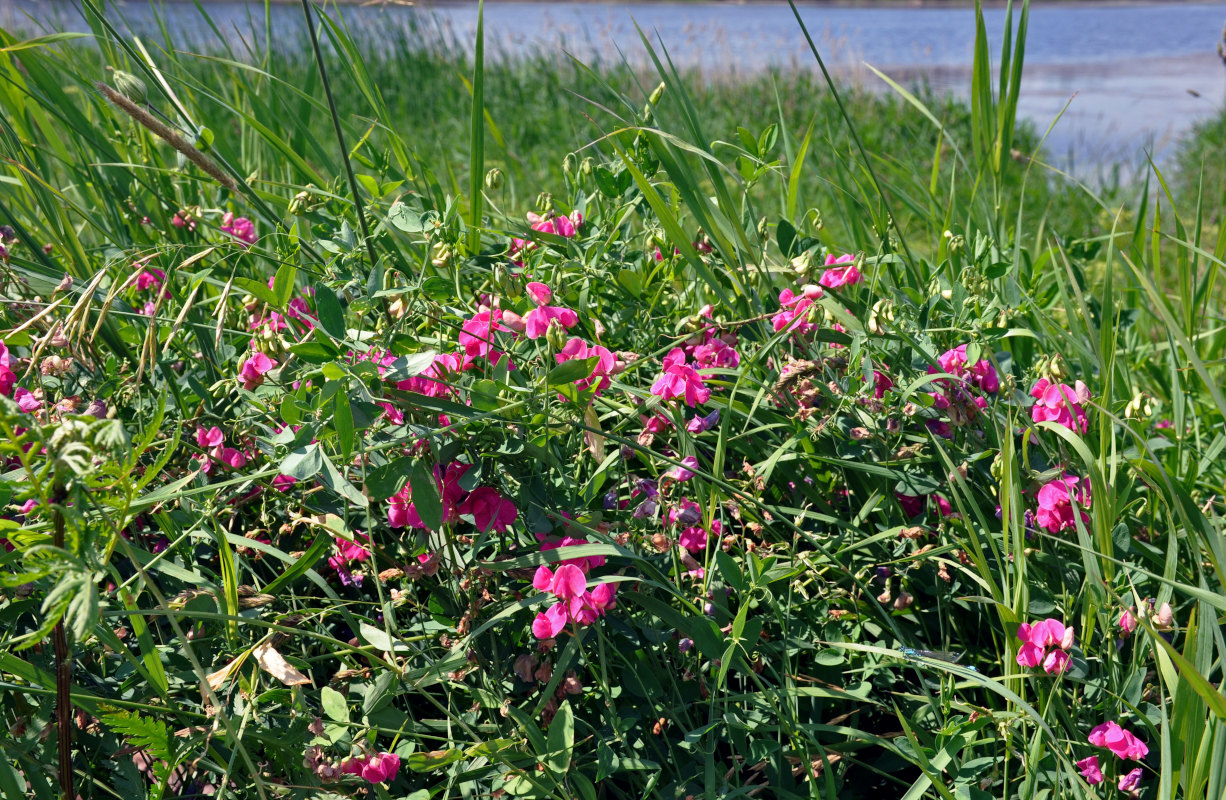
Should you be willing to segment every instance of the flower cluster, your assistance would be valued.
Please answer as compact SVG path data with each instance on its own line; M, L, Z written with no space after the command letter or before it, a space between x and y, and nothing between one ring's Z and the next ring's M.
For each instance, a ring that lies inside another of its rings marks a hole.
M601 583L593 590L587 590L587 576L582 568L574 564L562 563L555 572L543 565L538 568L533 579L533 587L539 591L550 593L559 601L544 612L538 613L532 624L533 633L539 640L555 639L568 623L584 626L589 625L602 616L615 604L615 585L607 582Z
M1090 507L1091 500L1088 482L1084 481L1076 476L1066 473L1061 478L1051 481L1040 488L1037 495L1038 509L1036 513L1036 520L1039 525L1052 533L1075 528L1073 509L1073 501L1082 509ZM1089 516L1082 510L1080 514L1083 523L1089 523Z
M1023 643L1017 655L1017 663L1024 667L1031 668L1042 666L1048 674L1060 674L1067 670L1071 663L1069 653L1074 641L1074 628L1057 619L1051 618L1031 624L1023 623L1016 634Z
M247 217L235 217L232 212L226 212L223 217L221 231L233 237L241 247L248 247L256 241L257 237L253 223Z
M1089 743L1097 747L1108 749L1121 760L1129 760L1140 761L1148 755L1148 746L1133 734L1114 721L1107 721L1093 728L1088 736ZM1092 785L1102 783L1105 779L1097 754L1075 762L1083 777ZM1134 792L1139 785L1143 773L1141 768L1137 767L1119 777L1117 785L1121 792Z
M1049 421L1083 434L1088 431L1088 422L1086 413L1082 405L1090 400L1091 394L1085 383L1078 380L1073 388L1066 384L1050 382L1046 379L1040 379L1031 390L1029 394L1037 400L1031 409L1032 419L1036 422Z
M442 524L453 524L465 515L471 516L473 523L480 532L503 532L517 519L517 510L514 504L491 487L476 487L468 492L460 485L460 480L473 466L457 461L447 466L445 470L436 465L433 471L436 484L439 490L443 508ZM407 484L389 500L388 519L390 526L394 528L411 527L417 529L428 529L412 500L411 486Z
M400 756L386 752L357 757L352 757L343 761L340 767L340 773L358 775L372 784L386 783L394 780L398 772L401 761Z
M705 403L709 400L711 389L705 385L703 378L694 367L687 364L685 352L680 348L673 348L663 359L663 372L650 388L651 393L660 397L665 401L680 397L690 407Z
M201 471L205 474L209 474L212 470L214 463L218 462L232 469L240 469L248 463L249 458L248 454L238 449L226 446L224 434L219 427L215 426L208 429L198 426L195 435L198 446L205 450L205 454L197 457L200 462Z
M832 254L827 254L825 261L826 269L819 278L819 284L827 288L835 289L850 285L854 285L862 281L862 274L855 265L855 257L850 253L837 258Z
M776 332L789 331L795 334L805 335L816 329L816 323L809 321L810 313L817 299L822 298L823 292L820 286L809 284L802 287L800 293L795 293L790 289L784 289L779 295L781 310L771 318L773 328Z
M532 230L544 233L552 234L565 238L572 238L577 235L578 229L584 223L584 218L581 212L574 210L569 216L557 215L543 216L530 212L526 215ZM512 238L511 256L522 251L534 247L534 243L520 238Z

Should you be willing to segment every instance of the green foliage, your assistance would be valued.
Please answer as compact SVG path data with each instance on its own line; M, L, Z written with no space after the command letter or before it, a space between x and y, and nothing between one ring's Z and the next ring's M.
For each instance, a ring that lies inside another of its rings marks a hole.
M0 794L52 798L57 661L47 637L61 619L70 635L73 767L81 796L426 797L508 795L527 797L1098 797L1135 767L1147 798L1223 796L1223 570L1224 330L1216 277L1226 242L1159 172L1133 198L1092 196L1043 172L1034 136L1014 118L1026 36L1024 5L994 77L981 23L969 108L900 87L898 99L832 91L802 72L715 88L683 74L644 36L654 75L610 65L467 61L444 48L364 46L335 18L319 15L320 45L240 54L135 42L94 13L94 51L64 38L0 41L5 247L0 372L5 552L0 557L0 705L5 719ZM175 131L95 89L107 63L136 78ZM1117 722L1148 745L1148 758L1125 761L1090 739L1103 722ZM1056 619L1072 630L1028 650L1030 625ZM1108 782L1092 787L1077 763L1096 755ZM952 651L957 664L917 651Z

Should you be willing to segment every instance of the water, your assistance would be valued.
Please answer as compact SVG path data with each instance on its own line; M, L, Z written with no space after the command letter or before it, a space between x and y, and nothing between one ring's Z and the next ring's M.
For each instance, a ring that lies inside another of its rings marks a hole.
M1069 105L1046 144L1056 163L1084 171L1109 163L1136 163L1147 149L1161 161L1181 132L1218 109L1226 92L1226 71L1214 50L1226 18L1226 5L1205 3L1166 2L1160 3L1066 3L1034 5L1031 12L1020 113L1043 130ZM587 62L628 59L634 63L648 63L634 23L655 41L664 43L677 66L697 68L711 75L750 74L767 69L813 69L815 63L787 4L493 2L485 5L487 49L498 58L529 50L563 51ZM866 63L906 80L925 79L935 88L966 96L974 34L974 13L970 8L874 7L806 6L800 11L826 61L843 80L882 87ZM425 6L349 6L342 13L358 37L376 47L380 34L392 27L422 31L468 47L476 27L476 2ZM67 29L84 29L71 3L44 0L0 0L0 26L11 27L26 15L40 21L56 19ZM205 2L223 34L235 41L262 30L263 4ZM198 39L209 37L191 3L170 4L164 10L170 28ZM302 25L301 9L294 3L272 7L272 37L296 41ZM112 4L136 31L152 31L152 15L147 4L134 2ZM1005 10L991 7L984 12L990 40L999 42Z

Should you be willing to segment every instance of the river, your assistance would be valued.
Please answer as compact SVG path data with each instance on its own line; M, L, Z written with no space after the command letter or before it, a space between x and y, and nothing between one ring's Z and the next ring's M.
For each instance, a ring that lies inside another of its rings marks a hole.
M1216 112L1226 96L1226 70L1214 50L1226 19L1226 5L1219 3L1069 3L1032 5L1020 113L1043 130L1069 105L1046 144L1053 160L1084 175L1112 163L1135 164L1148 150L1161 159L1171 154L1175 140L1197 120ZM634 23L666 46L675 63L714 75L745 74L768 69L816 68L790 7L785 3L666 3L489 2L485 8L487 48L500 58L530 49L568 52L585 61L628 58L634 63L646 60ZM934 87L966 96L974 35L974 12L968 7L888 7L805 5L800 11L823 56L843 80L882 86L865 64L908 79L921 75ZM476 2L429 5L348 5L340 11L357 34L377 45L378 33L397 26L467 45L476 27ZM0 27L29 26L29 19L83 29L73 4L48 0L0 0ZM263 5L204 0L209 13L228 36L248 36L262 25ZM169 3L163 8L169 28L198 36L202 26L192 3ZM273 37L297 38L302 11L296 3L272 6ZM148 3L110 3L135 31L151 31L153 19ZM984 10L989 38L998 45L1005 18L1001 7Z

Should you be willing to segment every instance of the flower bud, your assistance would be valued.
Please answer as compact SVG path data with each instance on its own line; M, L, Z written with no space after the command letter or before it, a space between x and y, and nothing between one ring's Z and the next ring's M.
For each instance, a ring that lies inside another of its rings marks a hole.
M118 70L108 67L113 74L116 90L128 99L137 104L146 104L148 97L147 85L137 76L122 70Z
M545 336L547 343L556 350L560 351L565 347L568 337L567 331L558 319L550 319Z
M500 190L504 183L502 170L496 167L489 170L486 174L484 182L485 186L488 190L495 191Z

